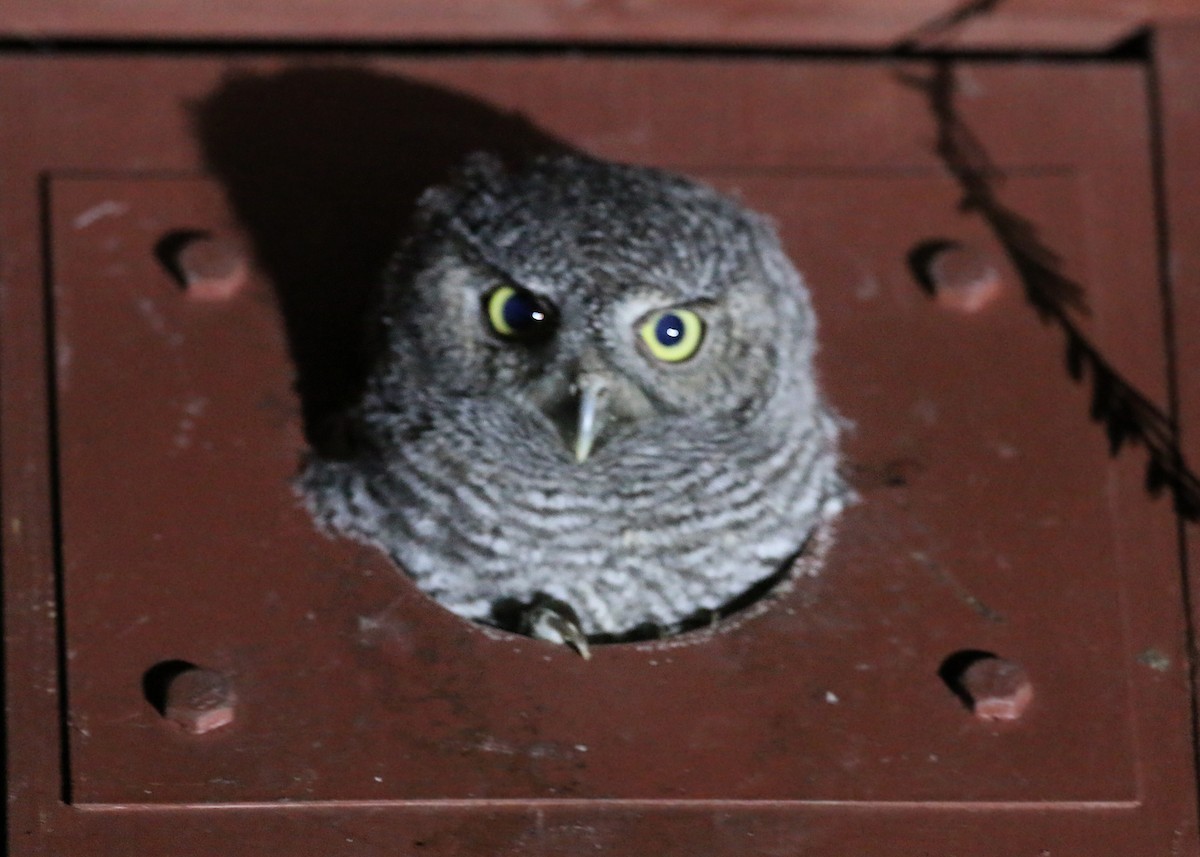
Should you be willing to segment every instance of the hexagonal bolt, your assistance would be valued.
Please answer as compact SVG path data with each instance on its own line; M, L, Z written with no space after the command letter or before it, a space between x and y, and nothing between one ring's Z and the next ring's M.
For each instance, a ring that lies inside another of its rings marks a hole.
M249 277L249 269L242 246L232 238L195 230L177 230L167 234L155 246L156 255L176 280L184 287L189 298L201 301L224 301L230 299L243 289Z
M192 734L203 734L231 723L235 719L236 695L229 678L214 671L197 667L185 670L171 678L165 690L163 716Z
M998 270L984 253L970 246L958 244L949 244L936 251L928 261L927 276L937 302L946 308L966 313L978 312L991 303L1000 295L1003 283Z
M1032 685L1023 667L1012 661L996 657L985 657L972 662L962 673L958 681L961 691L967 698L976 717L986 720L1016 720L1022 715L1032 701L1034 694Z

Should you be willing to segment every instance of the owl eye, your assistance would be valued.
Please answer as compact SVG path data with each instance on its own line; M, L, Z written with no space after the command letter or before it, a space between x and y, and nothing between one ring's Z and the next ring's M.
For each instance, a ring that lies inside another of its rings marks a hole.
M484 313L494 331L505 338L532 341L544 339L552 333L555 325L555 317L552 305L530 292L507 284L496 288L483 297Z
M693 311L681 308L675 308L654 313L641 325L640 332L643 341L653 356L662 361L675 363L686 360L696 353L703 339L705 327L703 320Z

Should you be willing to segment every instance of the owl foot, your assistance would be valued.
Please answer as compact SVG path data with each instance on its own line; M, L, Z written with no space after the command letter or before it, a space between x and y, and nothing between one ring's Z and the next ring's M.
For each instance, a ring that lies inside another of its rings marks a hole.
M586 636L582 630L577 614L568 603L539 592L521 614L520 625L521 632L533 638L568 646L576 650L586 661L592 657Z

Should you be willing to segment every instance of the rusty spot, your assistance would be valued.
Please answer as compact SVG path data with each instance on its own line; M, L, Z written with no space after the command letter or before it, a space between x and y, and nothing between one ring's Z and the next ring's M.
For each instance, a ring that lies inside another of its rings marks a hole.
M1171 660L1169 656L1160 650L1152 647L1145 650L1137 655L1137 661L1153 670L1160 672L1168 672L1171 666Z

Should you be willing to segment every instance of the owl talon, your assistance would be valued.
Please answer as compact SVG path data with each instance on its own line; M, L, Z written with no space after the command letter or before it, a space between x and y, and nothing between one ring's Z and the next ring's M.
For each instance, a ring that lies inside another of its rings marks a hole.
M521 618L521 631L533 638L568 646L574 649L586 660L592 658L587 638L582 630L576 612L566 603L540 593L525 610Z

